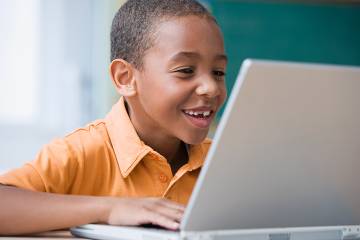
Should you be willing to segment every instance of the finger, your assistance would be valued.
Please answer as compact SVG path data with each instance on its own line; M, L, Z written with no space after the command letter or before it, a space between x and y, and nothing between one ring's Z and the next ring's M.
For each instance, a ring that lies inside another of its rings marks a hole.
M180 209L175 209L177 208L170 207L165 204L164 204L161 202L154 202L154 203L147 206L146 207L148 211L154 212L162 215L166 217L177 222L180 222L184 213L184 211Z
M160 203L170 208L184 212L185 210L185 205L180 204L173 201L171 201L165 198L161 198L163 199L160 199Z
M180 225L179 222L175 221L172 219L158 212L155 212L149 211L146 215L143 223L149 223L157 225L163 227L167 229L174 230L178 230Z
M181 222L182 219L184 214L183 211L178 210L174 209L166 208L160 208L156 211L159 213L177 222Z

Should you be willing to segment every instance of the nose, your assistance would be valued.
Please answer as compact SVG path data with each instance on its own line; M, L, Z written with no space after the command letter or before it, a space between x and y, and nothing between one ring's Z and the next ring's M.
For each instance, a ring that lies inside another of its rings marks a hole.
M218 96L220 93L220 82L219 82L212 76L205 76L203 75L199 80L199 85L198 85L196 90L196 94L200 96L205 96L209 98L212 98Z

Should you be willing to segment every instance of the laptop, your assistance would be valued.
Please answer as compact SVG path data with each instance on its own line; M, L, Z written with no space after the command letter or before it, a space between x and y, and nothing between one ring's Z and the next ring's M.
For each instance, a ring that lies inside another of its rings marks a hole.
M254 60L248 59L243 62L239 74L216 132L205 162L186 209L179 231L173 231L135 227L123 227L93 224L89 224L72 228L71 232L77 236L98 239L157 239L250 240L325 240L360 239L360 67L355 67Z

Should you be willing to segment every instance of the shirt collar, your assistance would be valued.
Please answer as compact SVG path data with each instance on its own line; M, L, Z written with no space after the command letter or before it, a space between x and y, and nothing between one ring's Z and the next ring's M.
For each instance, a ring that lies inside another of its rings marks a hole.
M188 145L188 151L189 159L188 164L190 168L189 167L189 171L192 171L202 167L203 163L204 163L211 141L210 139L205 139L203 142L203 143L196 145Z
M105 118L105 121L108 132L120 170L123 177L127 177L140 161L148 154L154 151L153 149L142 142L137 133L130 119L126 110L124 97L121 97L117 103L112 108ZM208 147L203 144L198 145L186 145L189 156L189 160L188 163L190 167L190 171L202 167ZM209 143L208 138L203 143Z
M120 170L123 176L127 177L141 159L147 154L151 151L151 148L143 143L140 139L135 130L132 124L125 107L125 102L122 96L119 101L113 106L111 110L108 114L105 119L106 125L108 132L116 157Z

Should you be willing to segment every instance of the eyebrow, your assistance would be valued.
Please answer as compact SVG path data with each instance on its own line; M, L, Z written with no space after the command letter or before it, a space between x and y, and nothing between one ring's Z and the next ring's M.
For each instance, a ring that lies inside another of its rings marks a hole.
M188 52L184 51L182 52L176 53L175 55L171 57L170 61L175 61L182 58L201 58L200 54L195 52ZM224 54L219 54L215 56L215 60L223 60L227 62L228 61L228 57Z
M220 55L216 55L215 59L218 60L223 60L227 62L228 61L228 57L224 54L218 54Z

